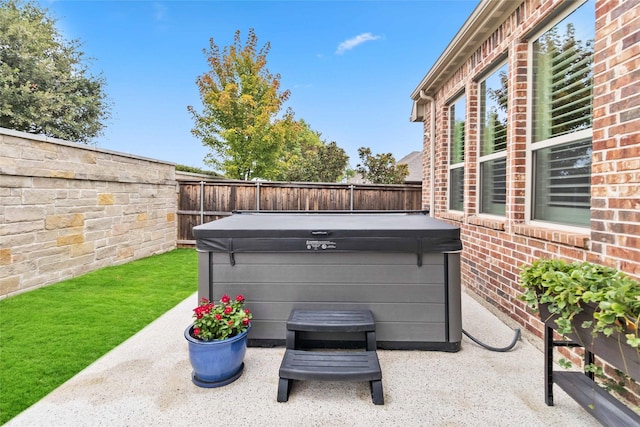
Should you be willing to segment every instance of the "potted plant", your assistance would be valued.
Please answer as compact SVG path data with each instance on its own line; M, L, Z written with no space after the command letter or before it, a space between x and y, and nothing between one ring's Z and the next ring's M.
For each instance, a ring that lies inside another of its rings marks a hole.
M520 276L524 292L520 297L533 309L540 312L541 320L560 334L578 343L634 379L640 379L640 339L638 331L640 320L640 284L616 269L588 262L577 262L569 263L555 259L539 259L523 269Z
M248 309L244 308L245 298L240 294L233 300L226 294L221 297L218 304L203 298L194 310L195 321L185 330L184 335L188 343L189 351L189 359L193 369L192 380L197 386L209 388L224 386L239 378L244 368L243 362L246 351L248 333L251 327L252 314Z

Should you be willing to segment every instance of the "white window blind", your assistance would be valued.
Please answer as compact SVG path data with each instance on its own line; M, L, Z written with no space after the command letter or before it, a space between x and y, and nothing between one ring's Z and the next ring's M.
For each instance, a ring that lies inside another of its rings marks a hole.
M506 159L508 112L508 72L507 64L503 64L480 83L480 155L479 159L480 181L480 212L497 215L505 215L506 209Z
M591 139L593 84L593 66L595 27L595 0L588 0L538 38L532 43L533 107L532 140L531 148L533 161L532 219L570 225L585 226L590 225L590 192L592 143Z
M449 133L450 137L449 152L449 209L459 211L464 210L464 168L465 146L466 110L466 96L462 95L450 107Z
M591 163L592 148L590 139L577 142L554 146L536 151L534 161L535 165L536 187L534 210L534 218L577 225L582 225L589 220L590 198Z
M534 119L534 143L539 141L590 128L592 121L593 63L593 30L590 35L576 30L576 23L571 20L572 14L567 18L568 22L564 22L554 27L533 43L535 84L534 89L535 110Z
M498 215L504 215L506 211L506 157L481 162L480 166L481 182L481 212Z

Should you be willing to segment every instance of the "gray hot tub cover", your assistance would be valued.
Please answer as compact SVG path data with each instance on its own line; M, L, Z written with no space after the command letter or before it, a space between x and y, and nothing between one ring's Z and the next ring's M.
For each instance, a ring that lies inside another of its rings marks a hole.
M207 252L228 252L233 262L233 253L248 252L411 252L418 254L418 263L421 264L421 254L427 252L451 252L461 250L460 228L422 214L396 213L238 213L229 217L197 226L193 228L197 250Z

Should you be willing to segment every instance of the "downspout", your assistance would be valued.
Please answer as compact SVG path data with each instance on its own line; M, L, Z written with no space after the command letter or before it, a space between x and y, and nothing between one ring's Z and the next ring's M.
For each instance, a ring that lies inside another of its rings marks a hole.
M430 141L430 178L429 215L434 218L435 214L435 169L434 171L435 165L435 102L434 98L425 94L422 88L419 95L421 99L430 102L430 121L428 134L427 136Z

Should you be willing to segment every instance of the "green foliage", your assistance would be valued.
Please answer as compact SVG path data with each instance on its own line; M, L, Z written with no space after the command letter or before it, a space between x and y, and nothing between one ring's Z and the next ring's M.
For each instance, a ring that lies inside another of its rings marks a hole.
M564 368L567 369L571 368L572 367L572 363L566 359L564 358L562 358L558 360L559 365Z
M367 147L362 147L357 150L362 163L356 166L356 172L360 173L365 180L375 184L402 184L409 173L408 165L404 164L397 164L391 153L372 155L371 149Z
M325 182L335 182L341 177L348 161L346 154L335 142L327 143L320 139L320 133L312 130L303 120L296 121L290 108L280 115L281 109L291 94L288 90L280 91L280 74L272 75L266 67L270 43L258 48L258 40L254 30L250 29L244 46L240 38L240 32L236 31L233 45L220 49L211 38L209 50L204 50L211 69L196 80L204 110L198 113L192 105L188 107L196 123L191 132L212 150L204 160L230 178L249 180L255 178L286 181Z
M36 3L24 3L18 0L0 0L0 127L79 142L88 143L103 132L104 123L110 116L110 106L104 91L105 81L103 77L90 75L78 40L67 41L63 39L56 27L56 20Z
M311 180L319 182L335 182L340 180L343 176L348 163L349 158L346 153L342 148L338 147L336 141L328 143L323 143L318 149L307 154L307 169L311 172L307 180Z
M2 339L0 363L0 425L4 423L43 397L100 357L196 291L197 287L197 255L192 249L179 249L171 252L146 258L122 265L103 269L49 286L0 300L0 335Z
M548 304L550 313L558 315L556 322L560 334L566 335L572 332L572 320L576 314L582 311L585 304L594 304L596 308L592 321L586 322L579 326L593 329L594 334L601 333L609 337L614 331L625 333L627 344L635 348L640 348L640 339L638 335L638 327L640 323L640 284L616 269L587 262L576 262L569 264L561 260L539 259L521 271L521 283L525 290L520 298L532 308L537 309L539 304Z
M347 179L347 180L356 176L356 171L349 166L347 165L342 173L343 179Z
M191 332L191 336L203 341L224 340L239 335L248 329L252 318L252 314L249 310L244 308L245 299L243 295L238 295L233 300L226 294L221 297L219 302L211 302L203 297L198 306L194 310L194 316L193 328Z
M322 182L335 182L341 180L348 163L348 157L345 151L334 142L328 143L321 139L321 133L312 130L304 120L291 123L287 137L287 141L283 152L281 165L278 169L277 174L270 178L281 181Z
M204 159L230 178L249 180L255 177L266 178L273 174L278 164L285 140L285 135L293 120L293 114L289 109L279 120L277 116L290 94L288 90L280 91L280 74L272 75L266 67L266 58L271 46L268 42L260 48L254 30L250 29L244 47L240 38L240 31L236 31L233 45L225 47L222 52L211 37L209 50L204 51L211 69L196 80L204 110L199 114L192 105L188 107L196 123L191 132L213 151Z
M215 177L220 177L220 175L215 172L206 170L200 168L189 166L177 164L175 167L176 171L179 171L200 174L209 175Z
M617 393L623 393L626 389L627 382L629 379L629 377L619 370L615 369L615 373L617 377L621 378L621 380L610 377L606 375L604 370L602 366L593 364L587 364L584 368L584 372L588 372L593 373L605 390L609 391L613 391Z

